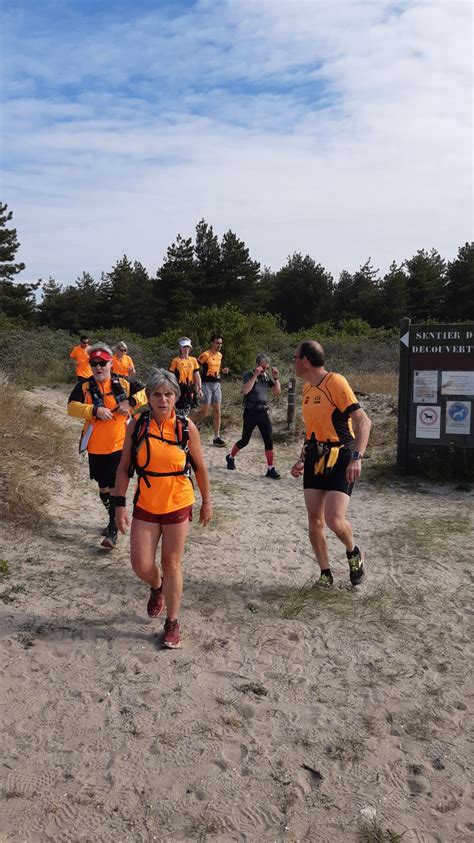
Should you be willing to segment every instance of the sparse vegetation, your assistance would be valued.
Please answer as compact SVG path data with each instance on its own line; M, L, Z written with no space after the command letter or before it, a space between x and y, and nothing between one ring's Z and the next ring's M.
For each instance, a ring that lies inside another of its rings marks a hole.
M48 484L55 481L50 478L57 471L61 472L71 467L74 448L72 435L36 406L32 406L4 376L2 380L2 412L0 422L0 435L4 444L0 472L0 517L11 524L28 526L34 532L48 528L47 506L49 498ZM64 409L61 405L57 410L63 414Z
M383 828L380 822L374 819L368 824L361 824L358 831L357 843L400 843L406 833L406 832L397 833L389 828Z

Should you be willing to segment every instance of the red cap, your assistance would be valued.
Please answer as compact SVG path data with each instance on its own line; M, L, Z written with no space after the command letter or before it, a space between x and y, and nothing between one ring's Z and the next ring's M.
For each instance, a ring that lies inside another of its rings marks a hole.
M92 351L90 355L90 361L98 359L108 361L112 360L112 356L105 350L101 349L97 349Z

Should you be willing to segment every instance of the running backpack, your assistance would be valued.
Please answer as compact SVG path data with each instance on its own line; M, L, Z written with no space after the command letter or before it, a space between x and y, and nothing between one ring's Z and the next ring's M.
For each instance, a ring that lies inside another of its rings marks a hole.
M181 476L187 476L191 481L191 468L195 468L188 449L189 435L188 418L184 415L176 413L175 428L175 440L170 440L149 433L152 414L150 409L145 409L138 415L132 437L131 457L128 472L130 478L136 473L138 478L143 480L148 488L152 485L148 477ZM155 438L168 444L177 445L185 452L186 460L183 469L173 472L156 472L146 470L151 458L149 438ZM138 450L144 441L147 454L144 466L137 466L137 458ZM140 486L138 482L134 502L138 501Z

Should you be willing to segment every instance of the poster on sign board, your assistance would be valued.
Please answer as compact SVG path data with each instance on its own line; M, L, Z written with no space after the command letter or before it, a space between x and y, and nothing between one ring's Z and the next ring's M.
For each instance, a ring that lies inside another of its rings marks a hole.
M419 403L432 404L438 400L438 370L426 370L424 371L414 370L413 395L413 401L417 404Z
M446 433L452 434L469 435L471 426L471 402L467 401L458 400L456 401L446 401Z
M421 438L440 439L440 428L441 410L440 406L417 406L416 429L416 438Z
M441 393L445 395L474 395L474 372L470 371L443 371L441 375Z

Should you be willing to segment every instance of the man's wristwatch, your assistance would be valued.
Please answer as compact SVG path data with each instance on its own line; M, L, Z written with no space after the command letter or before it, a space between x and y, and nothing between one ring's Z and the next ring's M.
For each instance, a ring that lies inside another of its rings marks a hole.
M351 454L351 460L361 460L362 458L362 454L358 451L353 450Z

